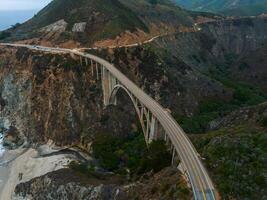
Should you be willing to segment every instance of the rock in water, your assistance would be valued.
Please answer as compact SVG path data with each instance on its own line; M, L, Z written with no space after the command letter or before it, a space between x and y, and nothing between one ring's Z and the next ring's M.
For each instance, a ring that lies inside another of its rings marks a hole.
M24 139L22 135L18 130L16 127L12 126L10 126L8 130L4 133L3 145L9 149L15 149L22 145L24 143Z

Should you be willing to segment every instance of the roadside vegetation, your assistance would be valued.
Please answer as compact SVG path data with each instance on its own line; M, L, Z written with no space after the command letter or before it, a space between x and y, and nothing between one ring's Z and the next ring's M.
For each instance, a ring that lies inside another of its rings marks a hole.
M11 33L6 31L2 31L1 33L0 31L0 40L3 40L9 37L10 37Z
M267 101L267 92L262 89L247 83L239 82L235 80L230 76L229 67L235 60L234 56L229 55L226 60L225 66L215 69L211 69L205 74L220 82L226 87L232 90L232 98L228 100L212 99L207 99L199 103L198 111L194 116L189 118L178 116L177 120L187 133L192 133L190 136L198 151L204 159L203 161L209 170L211 177L223 199L227 200L234 199L240 200L247 199L257 199L262 200L267 199L267 193L266 189L267 179L266 175L267 173L267 124L266 109L262 103ZM229 119L234 118L235 121L214 131L209 131L210 122L214 120L222 117L226 118L234 112L246 107L258 108L260 103L263 109L256 109L253 116L242 116L242 112L236 114L236 118L232 115ZM244 64L240 66L240 70L246 66Z
M234 59L233 56L229 56L224 67L210 70L207 75L220 82L226 87L233 91L232 99L228 100L212 99L208 99L204 100L199 103L198 113L191 117L177 116L176 117L177 120L185 131L185 132L190 133L203 133L207 131L210 122L215 119L226 115L232 111L243 107L256 105L267 101L267 92L262 89L247 83L239 82L230 78L228 66L232 64Z
M97 159L99 167L103 168L104 170L111 171L117 174L124 175L131 174L129 175L138 176L150 171L157 172L166 167L170 166L171 160L171 156L167 149L164 141L159 140L153 142L147 146L145 142L144 137L142 133L137 133L133 135L125 138L120 138L109 135L99 134L94 141L92 145L93 152L93 156ZM72 163L70 167L83 173L87 173L90 175L95 170L95 166L91 164L84 164Z
M219 130L210 132L204 135L196 135L192 136L192 140L200 154L205 158L204 162L209 170L213 180L216 184L219 191L223 199L237 199L241 200L246 199L267 199L267 193L266 189L267 179L267 165L266 167L267 159L267 130L261 129L245 122L230 128L223 128Z

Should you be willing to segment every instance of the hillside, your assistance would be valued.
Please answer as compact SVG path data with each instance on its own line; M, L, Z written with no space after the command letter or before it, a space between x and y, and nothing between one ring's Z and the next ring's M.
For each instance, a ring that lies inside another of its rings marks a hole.
M235 1L229 0L216 0L212 1L200 0L175 0L178 4L185 8L198 11L202 11L219 13L227 15L242 16L261 15L259 14L266 13L267 11L267 1L265 0L239 0Z
M66 43L69 45L91 45L105 41L110 45L118 43L126 43L130 41L136 42L163 33L178 31L180 28L187 27L192 25L192 20L187 13L167 0L161 1L156 4L152 4L147 0L141 0L137 1L129 0L125 1L115 0L54 0L30 20L25 23L7 31L10 37L7 39L16 40L29 40L37 42L46 41L59 44Z
M111 63L170 113L192 140L222 199L229 200L259 199L267 200L266 185L267 92L267 16L231 18L225 18L220 15L185 10L166 0L54 0L46 7L30 20L0 34L0 40L57 47L61 46L71 48L84 47L114 47L80 50L100 57ZM94 63L81 61L78 56L12 47L0 47L0 129L3 133L6 147L16 148L24 139L31 149L9 165L8 171L0 171L0 183L3 175L13 177L14 188L13 197L19 199L41 199L48 194L53 200L93 199L104 200L114 199L127 200L167 199L192 199L192 190L188 187L185 176L175 168L170 167L172 153L164 140L157 140L147 144L141 128L139 120L130 98L124 90L118 91L116 105L105 106L103 100L103 80L98 79ZM204 5L215 10L233 8L233 1L213 1ZM182 1L184 6L191 7L202 1ZM257 1L235 1L237 6ZM45 168L51 164L49 160L53 161L52 170ZM11 196L12 189L2 194ZM60 159L52 156L63 156L66 161ZM2 196L0 186L0 199L9 199ZM126 44L136 45L119 47Z
M256 106L248 107L235 111L224 117L213 121L212 124L216 124L215 130L208 131L208 133L199 135L191 135L191 137L198 150L205 159L204 160L211 173L213 179L221 192L222 198L226 200L235 199L260 199L264 200L267 196L267 192L265 188L267 182L266 177L267 170L266 163L267 150L266 146L267 136L267 104L265 103Z

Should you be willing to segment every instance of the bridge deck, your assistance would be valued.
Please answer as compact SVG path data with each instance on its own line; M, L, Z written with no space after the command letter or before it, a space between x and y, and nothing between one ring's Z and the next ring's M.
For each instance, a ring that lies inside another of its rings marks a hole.
M94 61L105 67L109 72L143 104L147 107L160 123L164 129L176 151L183 165L186 170L188 176L192 187L195 199L200 200L213 200L217 198L214 186L205 168L200 159L199 155L190 140L187 136L182 129L169 113L159 104L123 74L115 67L111 64L103 59L93 55L75 50L59 48L53 48L47 47L26 45L16 44L0 43L0 45L18 47L25 47L34 50L44 51L54 53L68 53L83 57Z

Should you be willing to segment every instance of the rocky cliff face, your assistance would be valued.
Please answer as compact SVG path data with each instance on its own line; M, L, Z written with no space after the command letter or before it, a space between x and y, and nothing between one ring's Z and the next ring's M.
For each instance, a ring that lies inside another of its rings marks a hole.
M82 143L86 144L90 142L94 134L105 132L121 135L130 134L133 127L137 127L134 110L129 99L123 93L119 93L119 106L103 108L101 83L92 76L90 67L80 65L79 60L74 60L68 56L45 54L29 51L25 49L14 50L10 49L3 49L0 55L2 59L0 84L2 104L1 121L2 127L7 129L11 126L16 127L20 133L26 135L32 142L53 140L60 144L75 144ZM218 96L222 98L230 98L232 92L226 90L221 84L194 70L176 58L168 55L162 51L156 52L158 47L149 45L143 47L106 51L93 52L102 57L111 60L124 73L164 106L172 110L173 114L182 114L190 117L198 107L198 102L205 98Z
M249 51L253 51L262 46L267 39L267 26L266 28L267 21L266 17L257 17L255 18L244 18L229 20L225 20L218 22L212 22L208 23L203 26L204 32L212 36L215 40L215 44L212 49L212 54L221 59L226 53L230 54L243 55Z
M255 18L246 18L223 20L215 21L197 25L200 31L189 33L180 33L169 37L165 37L158 41L161 46L165 48L170 49L174 56L178 56L182 60L192 67L196 67L203 70L210 66L214 68L217 65L221 65L226 62L228 63L242 57L247 55L250 52L262 47L267 41L266 17L259 17Z
M173 115L179 115L192 116L196 111L200 101L206 98L214 98L218 97L223 99L227 99L231 98L231 91L223 87L223 85L218 82L213 80L184 63L183 61L176 57L171 55L168 50L161 49L159 45L155 43L151 44L145 45L139 47L127 48L122 48L108 51L104 50L92 53L105 58L114 64L125 74L132 80L133 80L162 105L171 110Z
M259 105L242 108L232 112L230 114L215 120L211 123L212 130L205 134L192 136L193 142L198 150L205 159L204 162L207 166L211 175L219 190L223 199L259 199L263 200L266 199L267 195L265 188L266 182L266 172L267 172L265 159L266 155L267 121L267 103L263 103Z
M153 175L146 175L137 182L129 183L118 182L118 178L113 177L105 178L104 180L100 181L92 177L87 178L67 169L60 170L34 179L28 182L19 184L16 188L13 200L32 200L36 199L45 200L103 200L117 199L119 200L132 199L164 199L169 200L178 198L183 200L188 199L192 196L186 185L184 178L181 175L176 169L167 168Z
M240 59L232 64L231 67L231 77L236 78L236 79L241 81L248 82L262 88L267 92L267 45L266 42L264 46L257 49L246 54Z
M1 108L1 127L8 130L10 126L16 127L20 133L26 135L30 141L45 141L52 139L60 144L76 144L86 138L90 141L92 135L103 131L119 134L126 135L131 132L131 123L134 123L135 118L130 115L123 115L125 111L123 107L119 109L115 108L109 108L103 110L101 86L90 74L90 68L81 66L77 60L73 60L68 56L44 54L31 52L25 49L14 50L12 49L1 49L1 56L0 92L2 101Z
M213 109L219 106L219 110L232 100L240 100L231 102L234 108L243 106L247 101L247 95L254 98L256 93L250 93L254 89L245 90L238 85L236 80L253 80L253 85L266 87L265 71L262 57L255 69L251 63L256 63L243 57L248 55L257 58L249 53L253 51L258 55L257 51L265 52L263 45L266 39L266 18L231 20L198 25L203 30L189 33L181 33L159 38L154 42L136 47L93 51L92 53L109 60L128 77L164 106L170 109L175 117L184 116L192 118L194 123L198 121L191 117L200 113L200 104L204 102L204 117L197 120L210 121L208 114L212 113L212 120L217 113ZM137 129L135 113L129 100L123 93L119 93L118 107L103 107L101 84L91 75L91 69L87 66L81 65L79 60L66 55L46 54L38 52L33 52L22 48L18 49L6 48L0 50L0 109L0 124L2 130L7 130L13 127L21 134L27 136L31 143L42 143L51 139L60 145L80 144L89 150L91 142L96 134L104 132L124 136ZM149 181L135 186L133 190L128 190L129 185L111 184L107 186L76 184L74 176L63 182L49 174L21 184L16 189L16 198L40 198L46 194L51 194L48 198L55 199L85 199L89 196L102 199L115 197L119 191L119 195L126 195L126 199L135 195L142 199L141 195L158 199L175 199L178 197L162 195L167 190L169 195L173 195L178 189L169 190L172 186L172 182L166 186L145 187L151 183ZM216 166L224 166L223 152L213 150L217 145L222 145L232 156L231 143L239 151L239 141L244 139L242 135L237 135L233 144L229 138L224 139L225 130L221 131L218 138L213 135L199 140L197 147L208 159L207 167L214 170L213 175L220 177L215 179L218 184L221 177L228 173L224 168L220 171L216 171ZM229 116L216 120L208 124L215 129L224 127L239 116L238 112ZM224 81L212 76L209 72L210 69L216 70L224 67L217 76L226 75L237 79L229 85ZM257 126L245 140L247 142L256 138L252 133L259 130L266 132L266 128L257 129ZM259 116L248 111L244 111L247 120L250 116L258 118L251 123L257 123ZM229 195L228 188L221 184L219 189ZM209 147L203 149L204 144L211 143L211 153ZM213 100L220 100L219 104L214 104ZM239 176L250 172L250 168ZM260 77L260 82L255 80L256 76ZM262 185L262 175L258 181ZM243 160L240 165L247 164ZM262 188L257 186L260 192L262 192ZM160 177L166 176L163 172ZM251 77L251 72L256 73ZM245 130L251 130L245 126ZM56 187L59 182L60 188ZM262 94L260 101L264 98ZM254 148L254 143L250 145ZM249 156L253 158L253 153ZM158 195L157 191L162 191ZM64 177L61 173L60 177Z

